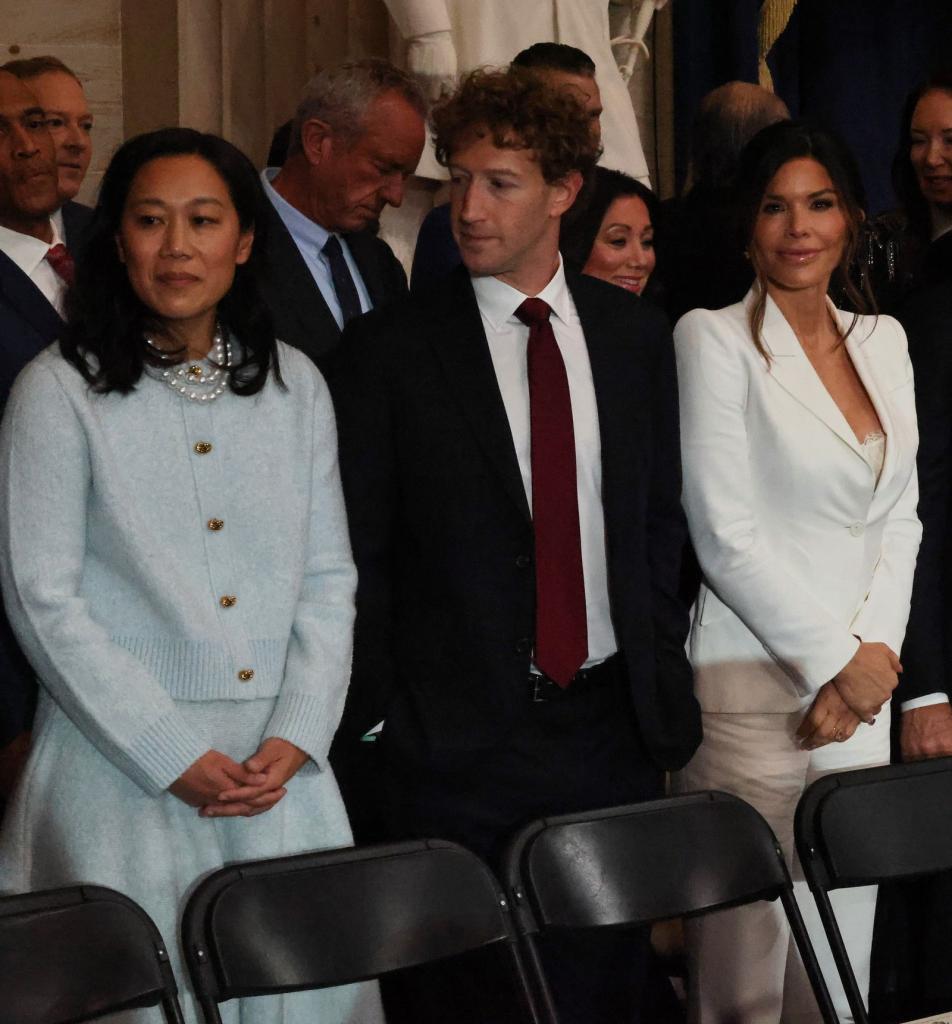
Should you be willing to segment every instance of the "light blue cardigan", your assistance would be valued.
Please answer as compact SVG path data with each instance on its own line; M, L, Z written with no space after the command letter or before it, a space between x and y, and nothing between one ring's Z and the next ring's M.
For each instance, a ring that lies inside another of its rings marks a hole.
M132 394L95 394L54 345L39 355L20 375L11 393L0 435L0 554L4 601L13 628L47 691L98 749L152 796L164 790L208 748L189 723L185 701L278 699L265 735L284 737L323 765L341 713L350 671L356 575L351 556L339 478L333 409L324 380L303 353L278 343L285 392L271 378L259 394L242 398L228 392L209 404L187 401L156 378L145 375Z

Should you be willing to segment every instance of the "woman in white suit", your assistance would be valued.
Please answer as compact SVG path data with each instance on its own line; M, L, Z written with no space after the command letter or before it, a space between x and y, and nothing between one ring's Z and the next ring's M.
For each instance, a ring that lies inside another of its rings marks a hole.
M698 753L676 780L681 791L713 787L735 793L756 806L772 825L797 876L792 837L795 804L806 785L822 773L889 762L889 696L896 685L919 537L915 459L918 441L911 369L902 330L893 318L845 314L827 298L831 280L857 304L862 300L847 274L862 215L859 177L849 154L835 138L796 122L784 122L761 131L745 152L738 189L755 284L743 302L718 311L694 310L679 321L675 333L680 388L685 508L703 576L688 642L706 734ZM762 904L715 914L689 927L693 1019L708 1024L819 1021L819 1014L778 906ZM876 888L835 893L834 903L861 986L867 987ZM802 875L797 892L842 1021L852 1020Z

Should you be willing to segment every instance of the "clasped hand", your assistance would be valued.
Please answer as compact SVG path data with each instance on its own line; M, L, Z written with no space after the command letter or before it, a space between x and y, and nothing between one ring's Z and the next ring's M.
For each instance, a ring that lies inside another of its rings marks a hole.
M885 643L861 643L852 659L832 680L820 688L814 701L797 730L797 736L803 748L812 750L832 742L841 742L850 738L861 723L872 724L883 705L890 697L897 683L902 667L896 655Z
M287 792L285 785L308 759L308 754L288 741L274 736L264 740L253 755L241 764L217 750L209 750L186 770L169 788L171 793L187 804L200 808L199 814L204 817L253 816L263 813L275 806Z

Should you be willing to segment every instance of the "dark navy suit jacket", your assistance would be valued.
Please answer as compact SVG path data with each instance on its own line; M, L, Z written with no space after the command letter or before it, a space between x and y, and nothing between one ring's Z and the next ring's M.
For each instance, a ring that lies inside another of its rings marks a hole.
M32 358L56 339L63 324L55 309L31 280L6 254L0 252L0 410L4 407L11 387L17 375ZM35 701L35 676L15 640L5 615L0 617L0 748L29 726Z
M341 332L290 233L273 205L268 202L268 221L263 226L265 261L260 286L264 299L272 314L276 337L306 353L326 376L332 374L337 359ZM368 291L374 310L406 296L408 291L405 272L388 245L368 230L345 235L346 240Z

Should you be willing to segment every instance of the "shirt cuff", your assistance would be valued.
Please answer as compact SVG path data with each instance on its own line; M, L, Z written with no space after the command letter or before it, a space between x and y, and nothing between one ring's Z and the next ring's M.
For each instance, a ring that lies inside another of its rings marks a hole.
M944 692L936 692L924 695L901 702L900 707L902 712L918 708L937 705L944 703L949 703L949 696Z

